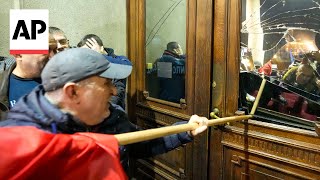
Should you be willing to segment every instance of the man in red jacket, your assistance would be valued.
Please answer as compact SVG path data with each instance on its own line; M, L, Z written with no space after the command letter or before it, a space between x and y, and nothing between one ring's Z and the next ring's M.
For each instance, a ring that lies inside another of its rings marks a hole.
M89 133L78 133L73 135L59 134L52 134L33 127L9 127L7 128L0 128L0 142L1 146L0 157L0 175L1 179L61 179L81 179L92 180L101 179L105 180L110 179L125 179L127 178L121 166L119 159L118 143L114 136L110 135L106 135Z
M115 87L112 83L112 79L123 79L129 76L132 70L132 66L128 65L113 63L109 61L101 54L93 50L85 48L72 48L59 53L52 58L45 67L41 75L42 80L42 84L36 88L30 93L22 98L10 111L7 120L0 122L0 126L33 126L46 131L54 133L58 133L73 134L79 132L90 132L110 134L117 134L136 131L140 130L138 126L131 123L123 109L109 103L111 96L116 95L117 92ZM121 156L121 162L124 168L128 170L129 162L129 157L140 158L165 153L193 140L193 137L199 134L207 129L208 119L204 117L192 116L188 122L191 123L198 123L199 127L192 131L179 133L148 141L120 146ZM184 120L182 123L188 123Z

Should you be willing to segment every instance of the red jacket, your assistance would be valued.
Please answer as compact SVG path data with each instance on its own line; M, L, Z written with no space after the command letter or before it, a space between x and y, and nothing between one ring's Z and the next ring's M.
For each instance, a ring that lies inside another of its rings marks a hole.
M258 70L259 73L263 73L265 75L270 76L272 72L272 65L271 60L269 61L260 68Z
M79 133L71 135L63 134L52 134L38 129L34 127L22 126L24 127L8 127L0 128L0 142L1 146L0 157L0 175L1 179L52 179L84 179L88 180L105 179L127 179L120 163L118 147L118 143L114 136L110 135L97 134L93 133Z

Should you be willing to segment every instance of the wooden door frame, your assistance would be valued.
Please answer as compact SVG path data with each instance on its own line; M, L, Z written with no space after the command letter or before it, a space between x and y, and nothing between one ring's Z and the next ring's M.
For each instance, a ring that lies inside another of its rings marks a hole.
M212 108L219 108L221 117L232 116L238 108L239 72L240 28L241 6L241 1L237 0L214 0L214 8L213 41L213 84L214 88L212 90ZM222 130L211 128L209 140L210 153L209 156L209 179L222 179L223 171L223 147L221 143L222 139Z
M145 50L144 46L145 38L145 0L127 0L127 12L128 56L133 64L133 71L128 80L128 113L131 121L136 122L136 111L137 105L171 114L181 114L182 119L187 120L192 114L196 114L208 117L210 112L210 106L211 84L212 80L211 76L213 59L212 58L212 52L213 0L188 0L187 11L187 58L186 89L186 100L187 105L185 109L181 109L152 101L145 98L143 93L145 89ZM187 163L190 176L199 179L207 179L208 159L208 132L194 139L192 146L192 158Z
M283 155L279 155L277 150L272 151L268 150L265 146L261 147L257 144L274 144L279 143L279 149L288 144L284 153L293 152L302 152L306 154L304 158L297 160L292 156L288 156L279 161L282 167L289 166L295 167L286 172L286 175L308 179L318 172L320 168L314 166L316 161L310 158L309 153L320 154L313 147L319 144L319 139L316 132L274 124L253 120L243 122L237 122L224 128L211 129L209 139L210 154L209 155L209 172L208 179L222 179L228 177L233 177L228 175L234 172L229 168L231 163L239 165L241 160L237 162L233 159L228 161L225 156L230 156L230 149L236 149L234 144L237 144L239 152L242 152L246 162L248 162L244 168L246 173L250 169L248 164L259 161L261 167L265 166L268 170L272 169L278 172L277 165L272 166L267 160L263 161L261 160L269 158L270 162L277 161ZM215 0L214 9L213 58L214 58L213 69L213 80L216 85L212 92L212 106L222 110L220 116L232 116L238 108L239 82L240 40L241 18L241 1L237 0ZM231 153L236 160L240 156L233 151ZM251 147L257 146L254 154ZM261 157L260 159L255 157L258 153ZM235 132L238 130L240 132L238 137ZM255 138L255 144L250 141ZM236 142L241 136L242 140Z

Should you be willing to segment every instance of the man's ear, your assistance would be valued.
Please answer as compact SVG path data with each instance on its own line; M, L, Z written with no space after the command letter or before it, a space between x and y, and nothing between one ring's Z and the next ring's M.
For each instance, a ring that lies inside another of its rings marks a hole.
M77 84L73 83L69 82L71 83L66 83L63 88L63 93L65 98L67 98L71 101L73 101L78 102L79 100L79 88Z
M18 59L22 57L21 54L13 54L14 58Z

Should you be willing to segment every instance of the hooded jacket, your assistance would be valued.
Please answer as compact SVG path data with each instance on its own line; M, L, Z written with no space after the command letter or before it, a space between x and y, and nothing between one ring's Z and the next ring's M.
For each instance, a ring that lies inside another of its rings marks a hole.
M159 98L164 100L173 102L178 103L180 103L180 99L185 97L185 56L181 56L173 52L166 50L165 50L162 56L157 60L156 61L157 75L159 79ZM171 74L169 73L168 69L163 68L168 66L160 67L158 66L163 63L167 65L170 64Z
M110 134L116 134L141 130L140 128L129 121L126 114L121 107L111 104L110 109L111 113L109 117L99 124L94 126L86 126L70 114L64 113L48 101L44 95L45 92L42 85L39 85L29 94L22 97L15 105L8 114L7 120L0 122L0 126L33 126L43 130L55 133L61 133L72 134L78 132L90 132ZM139 158L148 157L167 152L183 144L190 142L193 139L185 132L147 141L124 146L120 146L120 157L122 165L127 172L128 168L128 161L129 157Z
M9 87L9 79L10 75L16 66L16 64L15 59L11 58L5 58L5 59L0 61L0 120L4 119L4 118L6 114L9 109L9 99L8 95Z
M126 105L125 103L126 93L126 79L115 79L114 78L113 83L117 89L117 96L112 96L111 98L111 102L114 104L118 105L124 109L125 109ZM123 56L119 56L114 54L114 50L111 48L105 48L105 51L108 53L104 55L108 61L109 61L116 64L123 64L132 66L132 64L130 60L127 57Z

